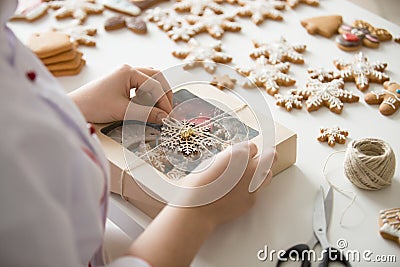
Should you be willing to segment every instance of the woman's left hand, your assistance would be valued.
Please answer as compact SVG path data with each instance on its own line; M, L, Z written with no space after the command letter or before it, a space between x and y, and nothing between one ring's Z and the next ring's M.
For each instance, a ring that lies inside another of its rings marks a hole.
M97 123L105 123L127 119L132 120L136 120L160 124L162 119L166 117L172 110L172 92L168 83L162 73L157 70L146 68L133 68L128 65L124 65L113 72L99 79L89 83L70 93L69 95L79 108L88 122ZM130 101L130 90L136 87L136 94L145 93L149 95L153 105L143 105L136 103Z

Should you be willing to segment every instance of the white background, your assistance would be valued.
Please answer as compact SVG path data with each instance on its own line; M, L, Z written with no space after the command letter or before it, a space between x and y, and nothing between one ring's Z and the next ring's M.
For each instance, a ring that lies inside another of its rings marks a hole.
M280 250L300 242L307 242L312 233L312 214L314 199L321 185L327 188L327 183L322 173L322 168L327 156L334 151L345 150L346 145L336 145L334 149L316 140L320 127L324 126L329 127L338 126L349 131L348 143L352 140L367 137L376 137L387 141L395 151L397 158L400 158L400 111L388 118L380 114L377 106L368 106L363 99L363 93L358 90L353 83L347 83L345 88L360 96L360 103L346 104L341 115L334 114L325 108L309 114L306 110L293 110L290 114L283 109L275 106L274 97L266 96L275 120L298 133L298 146L297 163L287 170L276 176L271 185L262 191L254 208L244 216L233 222L220 227L205 244L194 261L193 266L272 266L271 261L261 262L257 260L257 251L268 245L269 249ZM400 36L400 27L346 1L338 0L321 0L321 7L315 8L301 4L294 10L284 11L284 21L278 22L267 20L258 27L248 19L239 19L243 30L239 33L226 33L222 39L224 50L235 58L230 66L253 66L253 60L247 55L253 47L252 40L270 41L277 40L283 34L290 43L303 43L307 45L304 65L292 65L290 71L297 81L296 86L303 86L307 77L306 70L311 67L323 67L334 70L332 61L336 58L350 58L353 53L343 52L336 47L334 40L308 34L300 24L301 19L320 15L339 14L343 16L345 22L352 23L354 19L365 19L373 25L387 29L396 36ZM334 246L339 238L347 239L348 249L373 252L372 257L379 255L397 255L397 263L382 264L382 266L396 266L400 260L400 252L398 244L380 238L378 223L379 210L399 206L400 200L399 163L396 164L397 169L391 186L379 191L370 192L355 188L343 174L343 162L344 154L337 154L329 161L327 169L329 179L335 184L346 190L352 190L357 196L356 202L345 215L342 227L339 223L343 210L351 200L335 191L332 218L328 234L329 239ZM67 92L71 91L89 81L109 72L124 63L136 66L149 66L160 69L168 68L182 62L172 56L171 52L183 43L175 43L153 24L148 24L149 32L146 36L137 35L125 29L112 32L104 32L103 25L105 18L113 13L107 11L102 15L89 17L85 25L94 25L98 27L97 44L95 48L80 47L88 64L78 76L58 78ZM382 43L379 49L362 48L371 61L379 60L388 63L387 72L393 81L400 82L400 45L392 42ZM57 22L50 16L46 16L33 23L13 22L9 24L24 43L30 34L47 29ZM131 213L142 225L146 225L150 220L129 207L126 212ZM237 92L257 95L255 91L244 89L237 85ZM197 40L204 41L213 40L206 34L201 34ZM371 84L369 91L382 89L381 85ZM367 262L353 263L353 266L365 266ZM281 87L281 92L284 93L291 88ZM253 107L261 111L269 107Z

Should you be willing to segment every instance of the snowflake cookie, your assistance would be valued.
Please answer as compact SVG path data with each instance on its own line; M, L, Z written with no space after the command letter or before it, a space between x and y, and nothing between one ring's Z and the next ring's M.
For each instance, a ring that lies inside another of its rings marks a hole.
M222 6L218 4L219 0L177 0L177 1L173 6L174 9L178 12L190 12L191 14L198 15L203 15L203 14L206 9L211 10L215 13L218 14L222 14L223 12Z
M268 58L269 63L274 64L282 62L290 61L288 62L303 64L304 62L303 56L300 54L306 50L306 45L293 45L289 44L285 38L281 37L279 41L277 41L270 43L264 43L256 41L253 41L255 48L250 54L253 59L257 58L263 55Z
M276 100L276 105L279 106L286 108L287 111L291 111L293 108L300 109L302 108L302 104L303 96L290 93L289 93L285 95L277 94L274 95L274 96Z
M287 5L292 8L294 8L298 6L298 4L302 3L305 4L312 6L319 6L319 0L286 0Z
M197 32L196 28L194 26L183 20L183 21L178 22L178 24L173 26L172 27L171 29L167 31L168 36L174 41L183 41L188 42ZM163 24L164 27L167 24Z
M329 108L333 112L339 114L343 111L343 102L350 103L357 102L359 101L359 97L344 89L344 82L341 78L339 79L335 79L329 82L322 82L316 79L308 81L303 89L297 90L291 90L292 94L301 95L306 99L306 103L307 111L311 112L319 109L320 107L325 106Z
M289 75L287 73L290 67L290 64L286 62L284 63L279 63L274 65L268 64L268 59L264 56L260 56L256 61L256 66L249 68L243 68L237 67L236 70L241 74L242 74L248 77L243 84L243 87L250 88L257 86L265 88L270 95L274 95L279 92L279 86L290 86L294 85L296 81Z
M346 138L348 135L348 131L342 130L338 127L335 127L331 128L320 128L320 134L317 138L318 141L323 142L327 142L329 146L334 147L336 143L340 144L344 144L346 142Z
M48 9L48 5L45 1L41 0L19 0L18 3L17 9L11 18L11 20L26 20L30 22L40 18L46 14Z
M65 0L61 1L55 1L47 2L52 9L56 9L56 12L54 14L57 19L63 19L61 18L71 17L78 20L82 24L85 20L88 14L98 14L102 13L104 8L102 4L97 4L95 0Z
M223 52L222 51L222 43L218 41L213 44L207 45L201 44L194 39L190 39L186 48L182 48L178 50L173 51L172 55L178 58L184 59L184 63L183 68L188 69L192 68L200 64L206 71L210 73L214 73L216 69L218 63L228 63L232 61L232 57Z
M93 27L80 25L79 22L74 22L65 26L54 27L53 29L60 32L67 34L70 38L71 42L73 42L79 45L91 46L95 46L96 45L96 41L94 37L97 33L97 29Z
M382 83L389 80L389 76L383 71L387 68L387 63L378 62L372 63L369 62L367 57L361 52L355 54L352 60L348 61L339 59L334 61L336 68L340 70L340 76L345 80L343 81L355 82L358 89L364 91L368 89L370 81L371 82L383 84Z
M285 5L282 1L276 0L237 0L240 6L237 10L237 14L242 17L251 17L252 21L257 25L261 24L265 19L279 20L283 19L281 10L285 9Z
M385 89L379 92L370 92L365 95L365 100L367 104L374 105L380 105L379 109L382 115L388 116L394 114L400 107L400 84L393 82L388 81L383 84Z
M232 14L228 15L229 14L214 14L211 10L207 9L204 14L200 16L190 15L186 17L186 20L195 27L195 31L199 33L202 32L206 32L214 38L221 39L225 31L237 32L241 30L241 26L236 22L234 21L236 15Z
M317 79L322 82L329 82L335 79L339 78L337 73L333 72L335 71L330 71L321 67L319 68L311 68L307 70L309 78L312 79Z
M213 80L209 83L212 85L221 90L228 88L228 89L232 89L234 88L236 83L236 79L232 78L227 74L223 74L225 75L214 75Z

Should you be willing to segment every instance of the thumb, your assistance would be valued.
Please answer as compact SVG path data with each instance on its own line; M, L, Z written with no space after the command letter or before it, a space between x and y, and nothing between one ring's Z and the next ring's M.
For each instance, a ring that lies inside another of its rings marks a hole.
M153 123L158 124L162 124L162 119L167 117L168 115L166 112L159 108L151 106L147 106L136 104L138 103L130 102L126 111L124 120L137 120L139 121Z

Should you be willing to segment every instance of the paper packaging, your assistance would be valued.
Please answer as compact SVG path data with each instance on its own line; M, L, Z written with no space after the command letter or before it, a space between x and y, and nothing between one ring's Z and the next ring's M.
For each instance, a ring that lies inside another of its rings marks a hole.
M128 150L124 150L121 144L104 135L100 130L108 125L102 124L95 125L96 131L105 153L110 163L110 169L111 175L110 188L111 192L122 195L129 202L149 216L154 218L164 206L164 203L156 200L143 191L136 182L125 169L127 168L124 153ZM275 145L279 156L277 161L273 164L272 169L274 175L278 174L292 165L296 162L297 136L295 132L274 121L275 129ZM211 94L213 99L219 101L225 105L233 109L244 104L242 101L235 97L225 93L208 84L191 84L173 91L177 91L183 88L188 90L200 98L207 99ZM257 124L250 108L246 108L236 113L243 123L257 130ZM261 145L258 137L251 140L259 146Z

